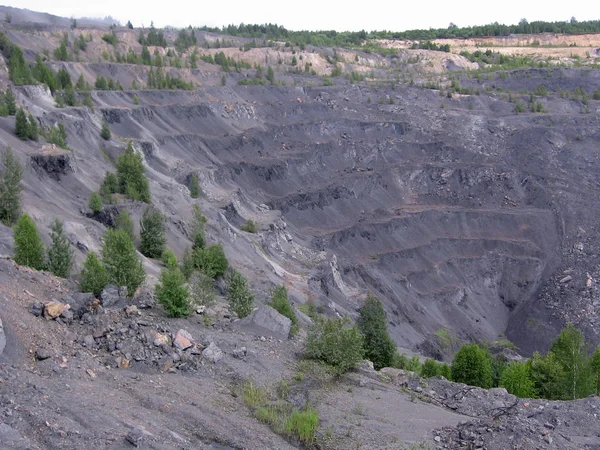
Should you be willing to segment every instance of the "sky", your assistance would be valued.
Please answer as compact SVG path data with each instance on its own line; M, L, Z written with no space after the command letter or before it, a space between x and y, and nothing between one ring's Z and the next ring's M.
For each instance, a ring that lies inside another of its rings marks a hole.
M563 21L574 17L578 20L597 20L599 15L594 16L596 10L588 1L564 2L554 2L546 0L507 0L491 3L480 0L381 1L373 3L368 1L310 0L291 1L279 0L230 0L178 1L174 3L154 0L137 1L119 0L86 1L82 0L18 0L2 2L6 5L68 17L102 17L111 16L124 24L129 20L136 26L149 26L152 20L157 27L169 26L182 27L190 25L197 26L217 26L244 23L276 23L292 30L334 29L339 31L380 30L402 31L412 29L446 28L451 22L459 26L483 25L495 22L510 24L518 23L523 17L528 20Z

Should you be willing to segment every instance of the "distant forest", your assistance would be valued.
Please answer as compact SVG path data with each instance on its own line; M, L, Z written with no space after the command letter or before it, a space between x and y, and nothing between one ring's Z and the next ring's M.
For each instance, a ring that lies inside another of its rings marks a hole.
M525 18L515 25L506 25L495 23L487 25L468 27L459 27L453 24L446 28L423 30L410 30L401 32L381 31L338 32L334 30L326 31L291 31L282 26L275 24L250 24L230 25L217 28L204 27L200 30L226 34L233 36L285 41L292 45L339 46L348 46L359 45L367 38L407 39L412 40L429 40L447 38L465 38L499 36L507 36L514 34L556 33L565 34L579 34L600 33L600 20L586 21L578 21L573 17L570 21L548 22L540 21L528 22Z

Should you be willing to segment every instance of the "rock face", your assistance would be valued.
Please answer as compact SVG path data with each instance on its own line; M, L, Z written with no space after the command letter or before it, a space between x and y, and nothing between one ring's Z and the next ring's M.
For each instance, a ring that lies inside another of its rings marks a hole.
M259 308L248 317L238 322L238 326L241 330L264 336L269 336L280 339L288 339L292 323L290 319L282 315L273 308L267 305Z
M38 174L45 174L58 181L64 176L75 171L75 165L70 153L56 148L53 149L45 145L45 152L31 156L31 165ZM46 147L50 148L46 150Z

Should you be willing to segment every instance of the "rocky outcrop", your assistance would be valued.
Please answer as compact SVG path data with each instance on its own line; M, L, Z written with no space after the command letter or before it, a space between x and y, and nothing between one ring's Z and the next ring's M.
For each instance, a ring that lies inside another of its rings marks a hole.
M39 153L31 155L31 165L36 172L41 176L48 176L58 181L64 176L69 174L75 172L75 163L71 152L60 149L53 145L47 145L42 147L42 151Z
M253 333L262 336L269 336L280 339L288 339L292 323L290 319L282 315L273 308L267 305L265 305L254 311L250 316L239 321L237 325L241 330Z

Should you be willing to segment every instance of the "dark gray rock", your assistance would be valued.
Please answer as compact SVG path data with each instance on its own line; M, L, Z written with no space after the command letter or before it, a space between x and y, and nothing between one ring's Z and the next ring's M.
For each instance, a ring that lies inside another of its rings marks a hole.
M31 314L32 314L37 317L39 317L42 315L44 307L42 303L35 303L31 305L29 310Z
M1 356L3 352L6 345L6 338L3 327L2 321L0 318L0 354Z
M36 359L41 361L44 360L48 359L54 356L55 352L51 349L42 347L37 349L35 355L36 355Z
M223 357L224 356L222 351L218 348L214 342L211 342L207 348L202 351L202 356L206 359L213 363L216 363L220 361Z
M88 311L88 307L95 299L93 293L73 293L62 298L61 301L70 305L70 311L72 311L74 318L78 320Z
M58 149L53 149L55 150L46 153L31 155L31 164L35 171L40 175L46 174L58 181L64 176L75 171L75 167L74 160L69 152Z
M135 427L127 434L126 438L127 442L128 442L135 447L141 447L139 446L143 443L145 436L146 438L146 432L140 428L139 427Z
M273 308L267 305L259 308L248 317L238 322L237 325L241 330L253 333L258 335L269 336L280 339L288 339L292 323L290 319L282 315Z
M104 307L111 307L115 306L119 304L122 298L121 294L121 290L116 286L112 285L107 285L102 291L100 295L100 299L101 303Z

